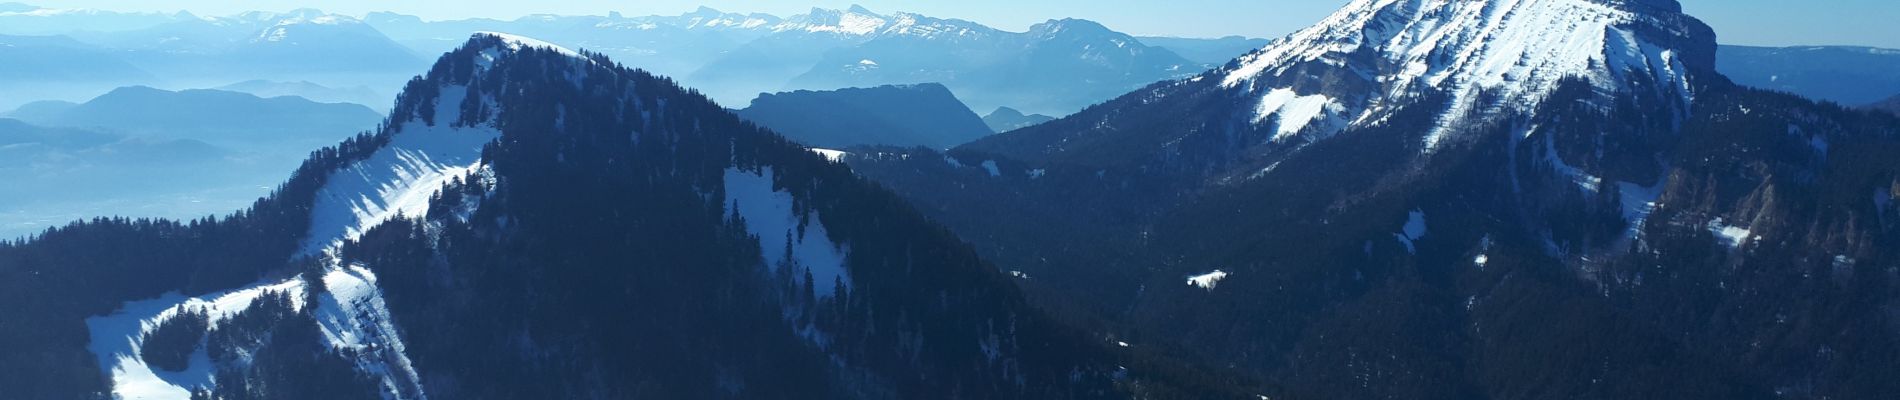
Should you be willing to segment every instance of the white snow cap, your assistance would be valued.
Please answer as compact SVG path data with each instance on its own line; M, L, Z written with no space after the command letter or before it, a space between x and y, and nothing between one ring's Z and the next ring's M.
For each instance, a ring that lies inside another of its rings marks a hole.
M568 56L577 57L581 57L581 54L573 50L548 42L524 36L506 33L483 31L473 34L478 37L487 36L498 38L504 41L507 45L509 50L519 50L525 48L537 48L555 51Z
M1413 94L1430 91L1448 93L1453 103L1445 113L1448 120L1482 107L1477 92L1490 91L1500 95L1495 103L1504 107L1534 107L1556 89L1560 80L1578 78L1599 88L1605 96L1649 89L1681 100L1685 109L1692 95L1687 76L1690 65L1702 66L1702 54L1712 50L1713 37L1702 37L1705 26L1679 13L1679 6L1669 0L1356 0L1319 23L1276 41L1215 72L1222 86L1259 94L1263 102L1255 121L1266 120L1269 114L1279 113L1282 120L1296 116L1301 127L1312 118L1309 112L1290 113L1277 106L1289 99L1326 94L1346 103L1353 125L1375 120L1382 106L1398 106L1413 98ZM1314 87L1328 84L1300 72L1316 63L1346 70L1371 84L1376 92L1363 93L1364 99L1344 99L1341 93L1314 93ZM1630 83L1637 80L1654 80L1654 87L1638 87ZM1711 48L1678 49L1676 46L1700 46L1707 41Z

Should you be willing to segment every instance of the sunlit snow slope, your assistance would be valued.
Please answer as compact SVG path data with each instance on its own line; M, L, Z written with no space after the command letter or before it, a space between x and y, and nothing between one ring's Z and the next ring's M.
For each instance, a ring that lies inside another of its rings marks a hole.
M301 255L326 260L322 279L327 290L318 299L314 313L324 337L336 348L352 349L358 369L381 380L385 398L428 398L404 350L402 339L391 321L374 273L363 265L340 265L334 254L345 243L397 216L425 216L431 196L451 181L486 177L481 158L482 147L502 135L490 112L486 119L462 117L465 103L476 102L490 110L500 109L491 95L471 91L467 85L444 85L436 89L431 122L412 114L392 117L393 133L381 148L332 172L317 194ZM86 320L93 337L91 348L114 384L114 396L126 399L188 399L191 389L213 385L213 367L202 346L191 358L190 366L183 372L162 371L147 365L139 353L140 345L151 330L187 309L205 308L212 317L211 328L215 330L223 320L246 309L255 298L267 292L290 293L299 311L313 305L303 304L305 281L294 278L261 282L245 288L191 298L175 295L128 303L113 314ZM499 34L483 33L503 38L504 47L481 52L491 63L498 52L541 47L578 57L578 53L534 40Z

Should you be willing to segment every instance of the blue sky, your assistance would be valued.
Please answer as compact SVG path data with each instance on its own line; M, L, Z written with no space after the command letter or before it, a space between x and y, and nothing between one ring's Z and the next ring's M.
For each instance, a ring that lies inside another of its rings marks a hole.
M813 7L842 8L857 2L877 12L910 11L934 16L966 19L1005 29L1018 30L1050 18L1072 17L1096 20L1118 30L1136 34L1205 37L1232 35L1277 37L1314 22L1348 1L1342 0L570 0L541 2L514 0L418 0L394 2L385 0L179 0L159 2L148 0L14 0L50 7L83 7L131 11L174 11L180 8L207 15L221 15L255 9L279 11L302 7L322 8L327 11L358 15L372 11L388 10L435 19L475 17L511 18L531 13L594 14L619 11L629 15L678 14L703 5L734 12L765 12L789 16ZM1760 45L1841 44L1900 48L1900 0L1681 0L1690 13L1714 25L1724 43Z

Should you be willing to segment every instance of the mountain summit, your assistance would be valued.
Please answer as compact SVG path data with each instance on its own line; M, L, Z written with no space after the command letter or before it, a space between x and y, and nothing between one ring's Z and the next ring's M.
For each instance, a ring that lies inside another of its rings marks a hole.
M1024 285L1059 308L1086 309L1119 326L1114 335L1176 348L1211 365L1229 365L1274 385L1273 398L1545 399L1610 398L1855 398L1884 396L1893 385L1863 378L1868 371L1900 371L1895 264L1900 258L1900 158L1900 125L1893 117L1739 86L1715 72L1715 34L1672 1L1510 0L1358 0L1314 25L1197 77L1158 83L1062 119L998 134L948 151L844 156L856 171L902 193L996 262L1037 278Z
M0 304L8 323L34 327L0 331L0 365L41 365L31 372L0 374L0 385L18 397L357 399L390 398L927 398L952 393L984 398L1118 398L1169 390L1237 397L1215 386L1116 367L1152 365L1113 351L1107 343L1065 327L1028 304L1007 275L889 193L808 148L747 122L692 90L599 56L513 35L480 32L408 83L382 127L313 154L276 192L236 215L185 222L113 219L74 224L22 242L0 242ZM64 246L90 242L87 252Z
M1318 138L1343 129L1375 123L1400 108L1422 102L1442 110L1439 124L1450 130L1470 116L1492 116L1534 109L1569 80L1588 83L1599 95L1596 101L1635 97L1659 101L1658 106L1680 113L1694 97L1690 76L1714 70L1715 39L1710 28L1682 14L1675 1L1550 0L1528 1L1446 1L1358 0L1319 23L1239 59L1216 74L1222 87L1244 89L1260 97L1254 121L1272 120L1277 129L1275 140L1288 140L1307 132ZM1438 130L1424 138L1432 147L1445 138L1446 130Z

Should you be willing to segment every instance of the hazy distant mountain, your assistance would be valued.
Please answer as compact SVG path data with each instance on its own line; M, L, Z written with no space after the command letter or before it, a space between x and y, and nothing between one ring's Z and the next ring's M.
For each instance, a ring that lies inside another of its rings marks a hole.
M97 32L136 30L197 17L185 13L168 14L143 12L119 12L91 9L60 9L46 8L18 3L0 3L0 34L23 35L35 35L58 34L86 31Z
M325 74L402 73L426 64L425 60L355 18L321 13L317 10L304 9L285 13L252 12L230 17L191 19L134 31L81 35L80 39L130 51L134 60L171 76L202 76L217 73L266 78L299 73L321 73Z
M299 147L306 151L326 143L334 142L375 126L382 115L362 105L319 103L296 97L261 98L251 94L216 90L169 91L145 87L125 87L83 103L39 102L24 106L5 115L37 125L94 129L129 134L200 140L216 143L247 143L277 147Z
M1037 25L1028 32L1006 32L968 21L936 18L910 13L880 14L858 5L844 9L817 8L789 17L721 12L707 7L677 16L574 16L534 15L511 20L478 19L434 21L393 13L373 13L365 19L368 24L418 52L430 54L458 45L462 36L474 31L511 32L604 54L628 65L672 76L728 105L742 104L761 93L798 89L821 90L894 84L941 83L956 91L965 101L984 108L1006 105L1034 112L1065 114L1142 85L1187 74L1204 67L1163 49L1150 47L1131 37L1084 20L1059 20Z
M918 146L942 149L976 140L992 133L985 123L944 86L937 84L912 85L841 89L833 91L800 91L763 95L752 101L751 106L737 112L741 117L772 129L793 140L813 146L836 149L864 145L911 147Z
M0 169L0 176L10 177L1 193L0 237L15 236L78 219L114 215L186 218L231 212L266 193L311 151L375 127L382 115L362 105L318 103L296 97L261 98L249 94L212 90L167 91L143 87L122 88L83 103L48 101L28 104L5 115L12 133L0 135Z
M128 61L123 53L115 50L83 43L66 36L16 36L0 35L0 110L12 109L27 102L50 99L80 100L121 86L160 84L156 76Z
M1230 36L1212 39L1144 36L1137 39L1148 45L1167 49L1191 61L1204 64L1216 65L1224 63L1252 51L1263 47L1270 43L1271 39L1250 38L1239 36Z
M251 80L214 88L218 90L248 93L264 98L287 96L301 97L312 101L328 103L349 103L367 106L376 111L383 111L393 99L393 95L380 94L364 85L344 88L333 88L306 81L286 82L263 80Z
M364 21L403 44L424 55L436 55L460 45L469 33L483 31L511 32L608 55L625 64L668 75L684 76L725 52L771 32L765 28L780 23L780 17L763 14L736 14L702 7L696 11L676 16L650 16L628 17L615 13L604 16L578 16L532 15L510 20L480 19L425 21L418 17L392 13L371 13Z
M1717 67L1720 72L1743 85L1788 92L1816 99L1851 105L1867 104L1900 93L1900 50L1863 47L1836 46L1758 47L1724 45L1718 49Z
M1006 132L1055 120L1056 117L1040 114L1034 114L1026 115L1019 111L1008 107L999 107L983 118L984 123L993 131L999 133Z
M57 82L133 82L153 78L150 74L133 65L111 50L83 43L66 36L16 36L0 35L0 87Z
M732 103L740 102L762 93L786 89L791 81L810 70L822 60L828 52L868 41L877 36L889 21L859 6L844 10L815 8L806 13L788 17L779 23L758 28L770 33L724 53L682 78L684 82L706 92L716 100ZM831 89L858 85L839 85L828 87L804 87L808 89Z
M1053 20L1032 26L1027 33L1003 32L965 21L936 19L910 14L887 16L868 14L862 17L887 21L864 42L826 52L816 65L789 83L794 88L857 87L885 84L940 82L954 90L969 103L981 109L1005 105L1039 113L1068 114L1132 89L1198 71L1203 67L1163 49L1146 46L1134 38L1090 21L1073 19Z
M0 119L0 174L6 184L0 184L0 240L8 240L80 219L113 215L179 218L192 218L232 211L267 191L259 188L282 178L280 172L259 175L256 164L235 155L230 150L195 140L142 138L80 129L39 127L11 119Z
M116 13L90 10L40 9L26 12L0 13L0 27L17 26L41 28L0 29L0 33L22 31L66 35L89 48L103 50L114 58L154 75L153 79L114 82L120 85L133 84L191 87L249 79L308 80L329 85L372 85L393 91L411 72L427 64L425 60L355 18L305 8L284 13L250 12L230 16L200 17L182 13L172 15ZM98 90L92 87L78 87L66 93L25 93L38 98L69 98L72 91ZM127 19L142 22L106 23ZM89 63L71 62L80 68Z
M1895 96L1882 101L1873 103L1868 106L1868 108L1887 111L1900 116L1900 95Z

